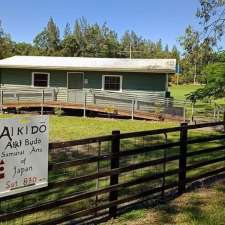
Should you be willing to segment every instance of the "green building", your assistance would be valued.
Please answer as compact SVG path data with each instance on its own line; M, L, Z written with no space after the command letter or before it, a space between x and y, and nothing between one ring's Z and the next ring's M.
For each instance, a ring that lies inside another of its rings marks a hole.
M147 97L154 95L166 96L168 91L168 74L175 74L176 64L176 59L135 59L113 58L97 58L75 57L56 57L34 56L15 56L1 60L0 61L0 88L3 89L53 89L56 94L56 100L64 101L74 97L78 90L87 90L91 92L123 93L137 96L138 98Z

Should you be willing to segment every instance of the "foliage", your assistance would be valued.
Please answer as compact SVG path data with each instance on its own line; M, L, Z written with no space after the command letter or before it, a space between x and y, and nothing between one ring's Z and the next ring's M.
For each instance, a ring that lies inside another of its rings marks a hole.
M16 55L32 55L33 47L32 45L24 42L20 42L18 43L14 43L14 49L13 53Z
M217 48L217 42L221 40L222 35L223 37L225 26L225 0L199 0L200 5L197 11L196 15L199 20L200 27L198 31L194 29L190 26L186 28L185 33L180 39L180 43L184 50L184 58L182 61L183 74L185 74L184 79L189 83L192 78L195 84L197 80L198 81L203 82L205 80L203 71L205 66L210 63L214 62L218 62L213 53L213 50Z
M197 16L200 20L200 24L203 26L203 30L204 38L209 39L213 42L214 46L216 44L217 40L220 40L224 33L225 23L225 0L200 0L200 7L197 11Z
M1 21L0 22L0 59L11 56L13 51L13 44L9 35L10 34L5 33L5 31L3 29Z
M203 69L205 65L212 61L213 55L213 51L212 42L208 39L201 41L199 32L195 30L190 26L188 26L185 31L185 34L179 38L180 43L184 50L184 57L182 61L181 62L182 70L184 74L184 78L188 84L189 83L190 83L192 79L194 84L197 82L204 83L204 76Z
M220 51L222 52L218 52L214 53L214 62L220 62L225 63L225 51Z
M54 114L58 116L62 116L64 113L64 111L60 108L55 108L54 110Z
M150 40L144 39L133 31L126 31L120 39L115 31L110 28L106 23L102 25L95 23L96 24L91 24L84 18L77 19L72 27L68 22L66 25L62 36L61 38L59 29L52 16L45 27L34 37L33 44L22 42L17 43L12 41L9 35L4 32L0 23L0 59L14 55L36 55L59 56L68 56L75 57L73 56L90 57L102 57L127 58L131 56L133 58L175 58L179 60L180 54L176 46L173 46L171 50L167 45L163 45L161 40L154 42Z
M216 99L220 98L225 97L225 63L216 63L212 64L209 64L204 70L205 75L206 73L206 78L207 82L205 86L202 88L198 89L187 96L187 98L193 102L195 102L198 100L207 99L205 98L212 99Z
M39 50L41 55L57 55L57 51L59 50L60 44L60 34L59 29L53 20L53 18L51 17L47 25L44 29L44 30L39 33L34 39L34 47L38 49Z

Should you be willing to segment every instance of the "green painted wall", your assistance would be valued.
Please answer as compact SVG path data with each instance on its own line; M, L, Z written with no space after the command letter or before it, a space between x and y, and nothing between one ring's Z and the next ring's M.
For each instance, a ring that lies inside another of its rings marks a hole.
M4 84L11 85L22 85L31 86L32 84L32 72L50 72L50 87L67 87L67 72L65 71L54 71L42 70L38 70L18 69L2 69L1 83L3 86Z
M166 74L157 74L137 73L129 73L101 72L103 73L97 72L85 72L85 76L88 80L88 84L84 86L86 87L84 88L90 88L101 89L102 87L102 74L107 75L113 74L114 75L121 75L123 76L122 87L123 89L132 90L154 91L165 91L166 78Z
M85 88L102 89L102 76L103 74L107 75L111 74L118 75L123 75L123 89L129 90L158 91L165 91L166 76L163 74L154 74L138 73L106 72L84 72L84 78L88 80L88 84L85 85ZM31 77L32 72L50 72L50 87L62 87L67 88L67 71L57 71L39 70L17 69L1 69L1 84L16 85L22 85L31 86L32 80L32 75Z
M1 84L3 85L7 84L12 85L31 85L31 76L29 72L25 70L9 69L2 69L1 76Z

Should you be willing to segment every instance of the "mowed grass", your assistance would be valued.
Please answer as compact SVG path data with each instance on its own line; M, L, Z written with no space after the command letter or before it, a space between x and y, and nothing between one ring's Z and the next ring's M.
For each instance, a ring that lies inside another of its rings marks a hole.
M171 96L175 98L177 100L184 100L186 99L186 95L204 86L198 85L174 85L170 87L169 90L171 92Z
M170 122L160 122L123 120L96 118L87 118L67 116L56 116L50 115L50 141L54 142L78 139L110 134L114 130L120 130L122 133L127 132L147 130L178 126L178 123ZM96 179L79 184L73 185L68 185L62 188L54 188L49 191L32 194L26 198L24 206L31 206L28 204L35 204L35 199L39 199L39 204L47 202L50 200L56 200L85 191L92 191L96 189ZM71 166L65 170L53 171L49 174L49 181L55 181L64 180L88 174L95 173L97 169L96 163L86 163L85 165L77 166ZM70 210L79 211L95 205L95 199L90 198L82 202L75 202L68 206L62 206L57 208L62 214L59 213L55 214L51 211L42 211L40 215L46 215L38 217L37 223L50 218L56 218L73 211ZM129 139L121 140L121 149L126 150L155 144L164 143L164 135L135 139ZM162 157L164 153L163 150L146 154L141 154L134 157L127 157L121 161L121 167L150 160L153 160ZM162 170L161 166L156 166L130 172L120 175L120 182L127 182L131 180L136 179L145 175L150 175ZM119 224L128 224L131 222L140 221L136 224L152 224L148 222L142 223L142 219L146 217L154 209L146 210L135 211L125 215L119 220ZM67 159L67 155L59 161L75 160L90 154L96 155L96 146L89 145L77 147ZM119 197L137 193L141 190L151 189L154 185L161 185L161 179L154 182L146 182L137 186L125 188L119 192ZM5 211L4 206L8 211L17 209L21 209L21 198L18 202L14 201L2 206ZM211 134L217 132L210 130L203 130L199 131L192 131L188 134L192 137L197 137ZM215 154L191 158L189 163L195 162L208 159L215 157ZM32 214L24 217L19 217L15 224L21 224L21 220L34 220L36 215ZM190 176L205 172L213 168L200 168L188 174ZM179 140L179 133L173 133L168 135L168 141L174 141ZM176 160L175 162L167 163L167 170L176 169L178 165ZM109 164L105 161L101 161L100 166L101 170L105 170L109 169ZM103 188L108 186L109 179L99 181L99 187ZM206 147L203 143L194 146L190 151L200 150ZM166 185L177 180L177 176L172 176L166 179ZM179 149L175 148L167 152L168 156L177 154ZM23 117L24 115L6 115L0 115L0 118L19 117ZM107 143L103 143L102 150L110 148ZM105 203L104 195L99 198L101 203ZM220 153L216 153L217 157L224 155L224 151ZM223 164L224 165L223 161L220 165L216 165L215 169ZM212 146L217 146L217 143L212 143ZM152 223L155 224L163 224L160 220L159 223ZM58 158L61 153L57 152ZM163 217L160 213L159 218ZM207 143L209 148L211 145ZM62 151L63 155L66 153ZM168 208L172 206L168 205Z
M225 98L219 98L221 99L213 100L210 102L204 101L206 100L197 101L194 106L194 118L198 120L206 121L211 120L215 120L215 108L218 113L217 108L218 110L218 105L223 108L225 107ZM185 101L187 97L187 95L196 90L203 87L203 85L174 85L170 87L171 95L176 100ZM186 102L185 106L187 119L191 120L192 110L191 103ZM222 114L222 110L219 111L220 115L216 114L221 120L223 116Z
M178 126L180 123L170 122L160 122L137 120L123 120L117 119L95 118L87 118L71 116L61 116L49 115L50 121L50 141L54 142L72 140L94 137L111 134L113 130L120 130L122 133L127 132L149 130L170 127ZM0 116L0 118L20 117L25 115L11 115L5 114Z
M212 187L198 189L198 190L188 193L187 193L172 201L164 204L159 205L156 207L147 209L140 209L134 210L125 214L114 220L109 221L106 225L173 225L221 225L225 224L225 181L214 184Z
M203 85L194 85L191 84L187 85L174 85L169 88L170 93L171 91L171 96L174 97L175 100L185 100L188 94L200 88L203 88ZM215 103L225 105L225 98L221 98L216 100ZM199 101L198 104L202 104L205 102Z

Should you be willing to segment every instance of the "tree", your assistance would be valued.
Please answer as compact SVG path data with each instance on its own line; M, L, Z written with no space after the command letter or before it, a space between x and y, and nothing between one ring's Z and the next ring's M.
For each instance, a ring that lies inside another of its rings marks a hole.
M54 53L55 52L58 50L59 50L60 40L60 34L59 29L55 23L52 17L50 17L50 19L47 25L47 30L46 28L47 35L47 39L48 47L49 51Z
M86 19L82 18L78 20L76 20L74 28L73 35L76 41L77 47L77 51L76 55L79 56L100 57L117 57L119 54L119 44L116 32L115 32L108 27L106 23L104 23L101 27L98 23L93 24L89 24Z
M20 42L18 43L14 43L13 54L16 55L32 55L33 53L33 46L30 44L24 42Z
M71 28L69 23L67 23L65 28L64 31L64 36L63 37L65 38L72 35Z
M78 44L76 39L74 35L70 34L71 35L67 35L62 41L61 46L62 47L61 54L64 56L68 56L72 57L77 56L78 51L79 47L78 49Z
M165 50L165 54L166 52L168 55L169 51L169 47L167 43L166 45L165 48L164 52Z
M205 75L206 73L206 85L202 88L198 89L187 96L187 99L191 100L192 102L196 102L197 100L208 99L216 99L220 98L225 97L225 63L215 63L213 64L209 64L204 70Z
M87 41L85 37L85 33L88 28L88 24L86 19L83 17L75 21L73 34L76 40L76 42L78 46L77 52L77 56L84 56L85 54L87 43Z
M34 39L34 46L39 50L41 55L58 55L58 53L60 49L60 34L59 29L55 23L52 17L51 16L46 26Z
M47 31L45 28L43 31L38 34L37 35L34 39L33 41L34 45L35 49L36 47L37 53L38 53L41 55L48 55L48 40L47 42L48 36Z
M5 58L11 56L12 56L13 52L13 45L9 34L5 33L3 28L2 25L1 20L0 22L0 59Z
M223 51L214 53L213 58L214 62L221 62L225 63L225 50Z
M206 76L206 81L207 83L205 87L198 90L190 94L190 95L187 97L193 101L196 99L211 98L217 98L225 96L224 89L225 91L225 74L224 72L225 68L224 63L221 63L224 59L223 54L213 54L213 47L217 46L217 42L221 40L225 30L225 0L200 0L200 6L197 11L197 16L200 20L200 23L203 29L200 31L201 43L200 47L201 51L201 61L203 66L207 65L203 71ZM217 63L212 64L213 61L218 61L219 63ZM208 66L207 63L212 63Z
M185 71L186 73L190 72L190 70L194 71L193 76L193 83L196 84L197 72L197 66L200 60L200 40L199 33L196 31L190 26L188 26L185 31L185 34L179 38L180 43L184 50L184 59L185 57L187 64L191 67L187 67L188 70L189 68L189 71Z
M171 53L171 57L176 59L179 64L180 58L180 54L179 50L178 50L176 45L175 44L172 48Z
M221 40L222 35L223 37L225 26L225 0L200 0L200 6L197 11L197 16L200 20L200 24L202 25L203 29L203 37L211 40L214 46L217 42L217 40Z
M89 24L85 18L77 19L72 30L69 22L65 26L62 39L60 39L60 32L57 25L51 16L46 26L34 37L33 44L22 42L20 43L12 42L9 35L6 34L0 25L0 56L1 58L13 55L35 55L58 56L68 56L103 57L116 57L149 58L179 58L179 53L177 49L170 50L168 45L163 46L162 40L154 42L148 39L144 39L133 31L129 31L125 32L121 39L118 39L117 33L113 30L105 23L102 25L96 24Z

